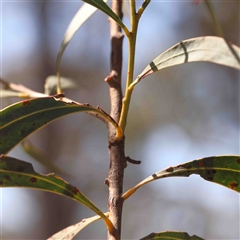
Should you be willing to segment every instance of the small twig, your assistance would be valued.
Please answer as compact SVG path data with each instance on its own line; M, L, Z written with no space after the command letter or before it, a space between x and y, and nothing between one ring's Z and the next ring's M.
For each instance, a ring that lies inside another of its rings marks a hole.
M139 19L146 8L150 2L152 0L144 0L143 4L142 5L139 9L137 15L138 19Z
M4 85L6 89L11 89L22 94L17 97L28 98L34 98L49 97L49 95L34 91L20 84L9 83L1 79L0 78L0 82ZM116 127L117 131L117 135L121 138L122 137L122 133L116 122L104 111L100 108L98 108L104 115L109 117L109 121L107 121L106 117L105 117L97 112L87 112L88 114L97 118L103 121L107 126L113 124L114 126L114 130ZM62 92L61 94L57 94L53 96L57 99L60 99L66 102L74 102L77 104L82 104L67 98L65 96Z
M126 157L126 161L133 164L141 164L141 161L137 160L135 160L131 159L128 155L128 157Z
M104 182L106 186L107 185L109 188L109 182L107 177Z
M4 85L4 89L9 89L9 83L0 78L0 82Z

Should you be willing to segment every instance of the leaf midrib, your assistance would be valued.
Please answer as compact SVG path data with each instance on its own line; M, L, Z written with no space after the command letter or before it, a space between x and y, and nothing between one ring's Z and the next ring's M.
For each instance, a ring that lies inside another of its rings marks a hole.
M1 130L14 123L18 121L20 121L24 119L32 116L35 115L39 114L43 112L49 112L47 111L57 110L63 108L69 108L69 106L60 106L58 107L53 107L41 110L35 111L23 116L19 117L18 118L11 121L0 127L0 131ZM91 111L95 112L99 112L97 110L93 108L94 109L84 110L81 111L87 111L91 112ZM80 107L85 108L85 107L86 106L70 106L71 108L75 108ZM72 113L66 113L68 114L63 114L65 115L70 114ZM86 107L87 108L88 108L90 107Z
M157 174L159 173L155 173L157 176L157 178L161 178L164 175L170 175L175 173L184 172L182 173L186 172L190 172L189 175L196 173L193 171L205 170L209 170L224 171L228 171L233 172L240 173L240 168L239 170L226 168L216 167L201 167L197 168L185 169L180 169L174 170L171 173L166 171L167 170L163 170L165 171L158 174L162 174L160 175Z
M22 176L28 177L32 177L37 178L43 181L51 184L58 187L66 192L70 192L68 193L73 194L73 192L56 183L51 181L48 179L46 178L49 176L44 176L33 174L26 173L13 171L0 169L0 172L5 173L13 174L15 175L20 174ZM37 188L38 187L31 187L29 188L37 189L41 189L48 192L55 193L59 193L57 194L61 195L68 196L62 193L56 192L52 190L48 190L41 187ZM76 200L77 199L81 201L83 200L77 195L76 194L77 198L73 198L69 196L67 197L69 197ZM78 192L85 197L80 191ZM54 177L56 178L55 174ZM71 186L73 185L68 184ZM66 182L63 180L62 180L62 181Z
M184 55L186 55L186 53L189 53L199 51L207 51L216 52L221 54L225 56L227 56L229 55L224 52L220 51L217 51L210 48L209 49L207 48L203 48L199 49L195 48L197 49L192 49L188 51L185 53L185 52L174 55L163 60L162 61L155 64L157 66L163 63L164 62L165 62L172 59L173 58L178 57ZM154 63L154 59L152 62ZM161 56L158 57L161 58ZM163 52L163 54L162 57L164 54Z

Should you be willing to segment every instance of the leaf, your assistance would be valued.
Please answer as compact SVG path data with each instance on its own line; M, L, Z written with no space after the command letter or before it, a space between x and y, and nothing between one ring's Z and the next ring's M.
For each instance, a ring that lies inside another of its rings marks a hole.
M138 189L144 185L158 179L169 177L188 177L192 174L198 174L204 179L211 182L217 183L240 193L240 155L233 155L231 156L218 156L208 157L196 160L179 165L175 167L170 167L164 170L158 172L150 176L139 183L134 187L125 192L122 197L125 200L131 196Z
M0 187L24 187L36 189L50 192L68 197L76 201L81 203L93 211L101 217L105 222L108 227L112 227L110 220L105 216L103 212L99 209L82 193L74 186L71 185L59 177L54 174L43 175L35 172L31 164L14 158L2 155L0 158Z
M25 98L33 98L48 97L48 95L38 92L32 90L20 84L8 83L6 82L8 90L9 89L11 89L15 91L20 93L18 97Z
M128 88L133 88L139 81L149 75L164 68L165 68L185 63L192 62L206 61L234 68L240 70L240 48L233 44L220 37L207 36L205 37L201 37L189 39L181 42L175 45L171 48L167 50L156 58L139 74L137 78Z
M0 172L1 170L0 179L0 187L26 187L31 188L38 189L55 193L69 197L74 200L82 203L85 205L90 205L92 204L87 202L90 201L75 187L71 185L59 177L54 174L43 175L35 172L33 168L32 164L8 156L2 155L0 157ZM96 207L90 207L94 209Z
M51 75L46 78L44 88L45 88L45 92L44 93L48 95L56 94L57 86L57 76L53 75ZM79 88L79 85L73 80L69 78L61 77L61 88L64 89L68 89Z
M64 52L69 43L75 34L87 19L93 15L97 10L98 9L86 3L84 3L75 15L68 26L67 30L66 31L62 42L60 48L58 52L57 61L57 71L60 76L60 70L61 60ZM57 78L56 81L57 83ZM106 1L108 0L104 0Z
M170 167L162 171L156 173L145 179L134 187L125 192L122 197L125 201L138 190L138 189L146 184L158 179L169 177L187 177L193 174L198 174L206 180L218 183L236 191L240 193L240 156L238 155L236 156L226 156L210 157L192 161L175 167ZM171 232L165 232L161 233L153 233L140 240L153 239L181 239L198 240L202 239L194 235L195 236L190 237L187 233ZM64 232L65 230L75 234L74 236L78 233L85 227L91 223L99 220L99 216L94 216L94 217L86 219L86 222L80 222L79 225L74 225L59 232L54 235L47 240L54 239L61 239L61 237L65 237ZM156 238L160 236L165 238ZM171 235L167 238L166 238L168 234ZM108 216L108 212L104 215ZM178 238L182 236L186 238ZM174 233L175 235L176 238L174 238ZM188 236L188 238L185 237Z
M85 4L82 5L82 6L75 15L69 25L65 33L64 38L59 49L57 59L57 82L56 80L57 88L57 93L61 93L62 87L61 88L60 73L60 69L62 57L65 50L71 40L75 34L86 20L93 15L96 11L98 9L102 11L115 20L123 29L127 36L128 34L129 36L129 32L127 28L123 23L119 17L114 13L110 7L106 4L107 0L84 0Z
M82 221L78 223L61 230L46 240L60 240L58 239L65 240L70 240L74 238L77 234L87 226L92 223L99 220L101 218L99 216L95 216L85 219L82 220ZM109 215L107 212L106 217L110 216Z
M85 2L97 8L106 14L118 23L119 26L122 27L122 28L126 34L127 35L129 35L129 32L127 28L123 23L120 18L119 18L117 14L115 14L109 6L102 0L82 0Z
M28 94L21 93L9 90L1 89L0 96L0 98L16 97L20 97L18 98L24 97L28 97Z
M72 101L64 101L64 98L61 99L62 95L57 95L54 97L47 97L28 100L22 101L9 106L4 109L0 111L0 154L6 154L15 146L32 133L44 126L57 119L66 115L73 113L82 112L93 113L99 115L103 118L108 122L112 123L116 128L116 138L122 137L122 132L115 121L106 113L102 109L93 107L88 104L79 104Z
M152 233L145 237L140 239L141 240L159 240L157 239L166 240L203 240L203 239L195 235L191 236L187 233L185 232L167 231L168 232Z

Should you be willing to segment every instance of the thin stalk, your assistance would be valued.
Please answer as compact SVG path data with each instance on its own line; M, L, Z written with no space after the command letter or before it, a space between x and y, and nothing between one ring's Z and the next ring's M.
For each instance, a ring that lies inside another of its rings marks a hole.
M150 2L152 0L145 0L140 8L139 8L138 12L137 16L138 14L138 19L141 17L142 13L143 13Z
M119 135L110 123L108 126L109 135L108 133L108 146L110 162L109 168L108 177L104 182L108 185L109 191L108 205L109 215L109 219L112 223L114 228L113 231L108 229L108 240L121 240L121 225L122 215L123 199L122 201L123 186L124 170L126 166L126 163L124 151L124 138L123 133ZM109 85L110 94L111 110L110 114L113 119L117 122L119 122L122 106L121 71L122 73L122 52L123 34L120 26L111 18L109 19L110 25L111 53L111 70L109 76L105 80ZM112 1L112 10L118 15L121 20L123 16L122 11L122 0L118 0L116 1ZM119 128L120 132L122 133L121 128Z
M58 71L57 74L57 94L61 94L62 92L61 84L60 77L60 71Z
M139 19L136 10L135 0L131 0L130 3L130 7L131 25L131 29L130 34L128 37L128 43L129 47L128 54L128 70L127 81L126 85L125 96L123 99L123 104L120 118L119 125L122 128L123 132L126 126L128 111L129 109L132 91L132 89L128 89L128 88L131 84L133 80L134 69L135 57L136 39L137 35L138 21Z
M215 14L215 12L212 4L211 1L207 0L205 0L205 1L207 8L209 11L213 24L216 35L220 37L224 37L223 32L219 23Z

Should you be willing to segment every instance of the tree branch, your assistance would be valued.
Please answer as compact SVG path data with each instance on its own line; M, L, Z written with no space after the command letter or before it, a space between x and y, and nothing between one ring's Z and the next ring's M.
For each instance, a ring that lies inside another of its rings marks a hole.
M121 237L121 221L123 200L122 199L124 169L126 166L126 161L124 151L124 137L120 140L116 140L115 134L115 130L109 123L108 127L109 131L109 150L110 164L109 169L108 178L106 182L109 187L109 197L108 202L109 218L112 222L115 229L113 233L108 232L108 239L115 240L119 240ZM109 76L104 80L109 84L110 92L111 111L110 114L113 119L117 122L119 122L121 112L123 95L122 94L121 83L122 61L122 52L123 34L120 27L115 21L110 18L109 20L110 24L111 55L111 70ZM122 19L123 16L122 11L122 0L114 0L112 3L112 10Z
M122 104L122 96L121 81L122 75L121 77L122 71L122 44L124 35L123 34L121 30L121 27L111 18L109 18L110 25L110 29L111 51L111 70L109 76L104 80L109 84L110 90L111 112L110 114L114 119L117 123L118 122L120 117ZM112 10L122 19L123 16L122 11L122 0L116 0L112 2Z

